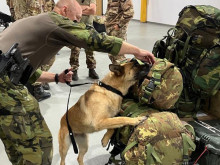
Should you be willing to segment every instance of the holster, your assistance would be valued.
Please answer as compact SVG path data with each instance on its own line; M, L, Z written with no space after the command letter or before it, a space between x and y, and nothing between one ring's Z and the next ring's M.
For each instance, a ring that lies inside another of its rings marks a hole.
M18 48L18 44L16 43L10 48L8 52L4 54L0 51L0 76L8 75L10 79L11 82L16 85L20 83L25 85L27 82L33 70L33 68L30 64L30 63L29 59L25 58L23 58Z

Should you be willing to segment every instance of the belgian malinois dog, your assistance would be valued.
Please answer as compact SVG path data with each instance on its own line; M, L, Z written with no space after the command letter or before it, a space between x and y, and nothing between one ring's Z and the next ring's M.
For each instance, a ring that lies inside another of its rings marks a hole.
M79 154L77 158L79 165L84 165L83 158L88 149L88 134L99 131L105 129L109 130L103 138L102 141L102 145L106 146L113 132L114 128L118 128L127 125L132 125L134 126L138 124L142 121L146 119L146 117L138 117L134 118L124 117L114 117L120 112L122 100L124 95L126 95L130 87L135 84L142 72L146 72L142 75L146 75L147 68L142 65L139 65L136 60L132 60L124 64L118 65L109 64L110 72L102 79L101 84L105 84L104 88L100 83L93 84L87 92L79 98L78 102L68 110L68 118L69 124L72 130L77 144L79 149ZM59 150L61 158L61 165L65 165L65 158L69 147L71 143L65 114L61 120L61 126L59 132ZM110 89L105 87L110 85Z

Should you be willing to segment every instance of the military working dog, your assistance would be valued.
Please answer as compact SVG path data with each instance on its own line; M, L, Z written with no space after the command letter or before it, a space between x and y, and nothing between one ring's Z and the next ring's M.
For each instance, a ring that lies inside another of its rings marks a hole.
M110 64L109 66L110 72L102 79L101 84L105 84L104 86L99 83L93 84L87 92L79 98L78 102L68 110L68 118L69 124L72 130L77 144L79 149L79 154L77 158L79 165L84 165L83 158L88 149L88 134L99 131L104 129L108 129L110 133L105 136L102 140L102 145L106 146L114 128L121 127L125 125L137 125L147 117L138 117L134 118L124 117L114 117L120 112L122 100L124 95L126 95L129 89L137 80L144 70L146 76L147 66L139 65L136 60L131 60L131 61L120 65L116 65ZM69 147L71 143L68 130L66 118L66 114L65 113L61 120L61 126L59 132L59 150L61 158L61 165L65 165L65 158Z

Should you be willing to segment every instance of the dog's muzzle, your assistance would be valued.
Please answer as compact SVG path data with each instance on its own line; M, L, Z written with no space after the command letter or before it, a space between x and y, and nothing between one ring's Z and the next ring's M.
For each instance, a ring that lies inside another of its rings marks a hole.
M135 74L135 79L139 80L145 78L148 74L152 66L152 65L145 62L143 62L137 59L133 58L131 61L135 64L133 65L138 68L138 71L136 75Z
M142 79L146 77L148 74L151 68L151 66L147 65L143 65L145 66L142 66L139 73L138 74L138 79Z

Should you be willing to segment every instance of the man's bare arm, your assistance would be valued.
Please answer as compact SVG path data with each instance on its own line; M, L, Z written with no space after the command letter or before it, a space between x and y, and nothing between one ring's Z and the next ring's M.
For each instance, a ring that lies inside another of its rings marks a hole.
M138 59L142 61L148 62L150 64L154 64L155 60L155 59L154 55L150 52L146 50L141 49L135 46L124 41L122 44L121 48L119 52L119 54L132 54Z

